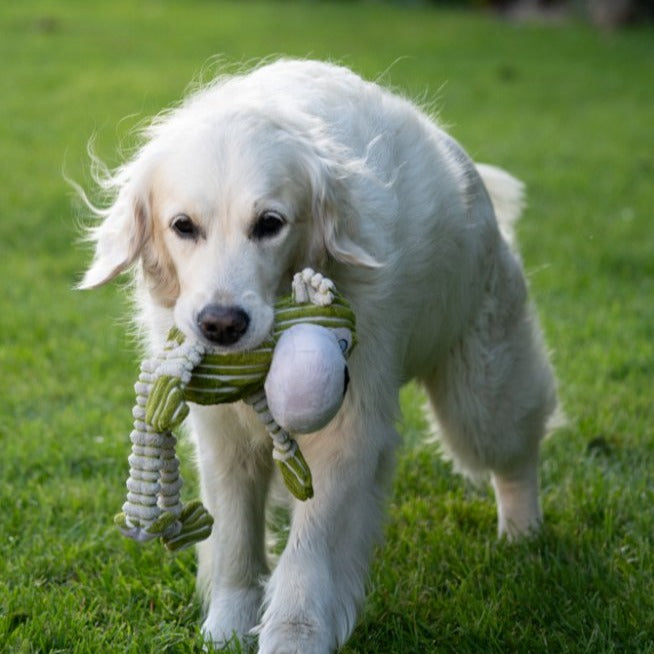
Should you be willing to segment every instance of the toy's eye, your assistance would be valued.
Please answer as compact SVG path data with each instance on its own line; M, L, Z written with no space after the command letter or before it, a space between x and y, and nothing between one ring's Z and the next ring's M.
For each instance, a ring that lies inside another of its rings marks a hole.
M274 237L279 234L286 224L285 218L280 214L274 211L264 211L257 219L251 229L250 236L253 240L262 240Z
M332 330L334 334L339 347L346 358L349 354L353 343L353 338L352 334L350 330L346 328L337 328Z
M350 380L349 369L348 371L348 366L345 366L344 371L344 383L343 396L345 396L349 385Z
M186 214L178 214L171 222L171 227L178 237L183 239L196 240L200 235L200 230L196 224Z

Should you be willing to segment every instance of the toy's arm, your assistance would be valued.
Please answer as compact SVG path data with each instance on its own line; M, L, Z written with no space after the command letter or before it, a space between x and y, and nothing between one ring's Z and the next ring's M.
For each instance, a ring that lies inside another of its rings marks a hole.
M294 302L298 304L307 304L309 303L320 306L329 306L333 301L335 288L333 282L329 279L309 268L305 268L303 271L295 274L292 281L292 294Z
M180 344L175 333L168 342L164 358L153 375L154 381L148 395L145 411L145 421L156 431L172 430L180 424L188 414L189 410L184 398L184 386L188 384L192 375L193 368L199 364L205 353L205 349L200 342L184 341Z

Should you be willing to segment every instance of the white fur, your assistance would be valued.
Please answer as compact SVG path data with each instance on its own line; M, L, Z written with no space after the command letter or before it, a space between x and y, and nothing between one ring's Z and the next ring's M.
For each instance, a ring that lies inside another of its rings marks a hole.
M190 424L197 451L204 501L216 520L212 537L199 547L199 582L207 597L206 637L218 643L256 631L261 654L332 652L350 636L362 601L371 552L379 536L398 435L394 428L400 386L412 377L423 381L441 426L444 442L462 468L474 474L490 471L497 499L499 533L512 537L538 527L541 521L537 482L538 447L555 404L555 387L534 314L529 306L521 264L497 225L508 235L522 207L522 185L503 171L487 166L475 167L459 145L413 104L343 69L326 63L281 60L241 75L221 78L153 122L138 153L103 184L116 195L111 207L98 212L104 220L93 233L97 254L80 287L98 286L134 264L137 273L136 300L150 347L158 348L172 323L197 336L196 314L208 303L239 305L252 320L244 337L226 350L255 347L271 329L273 301L280 292L288 292L292 274L308 265L330 277L356 309L359 342L350 359L351 384L341 411L323 431L299 439L314 476L315 498L294 504L288 543L270 577L264 547L264 511L272 470L269 439L245 404L191 409ZM257 240L250 235L254 220L266 208L285 216L286 226L273 238ZM180 212L189 216L202 232L197 240L180 239L168 224Z

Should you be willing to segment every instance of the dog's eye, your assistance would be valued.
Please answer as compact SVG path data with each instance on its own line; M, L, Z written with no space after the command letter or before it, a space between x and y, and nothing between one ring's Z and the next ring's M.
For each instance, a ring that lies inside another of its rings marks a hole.
M275 236L282 230L286 223L286 221L282 215L274 211L266 211L258 217L251 230L250 237L255 240L261 240Z
M171 227L180 238L189 239L197 239L200 233L198 228L192 220L186 214L180 214L173 219L171 223Z

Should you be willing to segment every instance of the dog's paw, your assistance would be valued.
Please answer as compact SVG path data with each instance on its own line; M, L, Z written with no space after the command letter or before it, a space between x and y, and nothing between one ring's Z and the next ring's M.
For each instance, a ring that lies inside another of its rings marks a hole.
M332 281L310 268L305 268L303 271L294 275L292 286L294 300L298 303L311 303L321 306L325 306L332 303L334 296L334 285Z
M254 642L251 632L257 623L262 591L258 588L254 588L224 591L214 594L211 601L207 617L202 626L202 633L204 640L218 648L224 647L236 640L246 647L247 652Z
M259 643L258 654L330 654L336 651L339 644L345 640L347 629L340 629L335 617L339 607L333 605L333 589L328 576L321 574L327 571L305 559L302 564L300 575L296 566L298 562L291 557L282 558L268 583L265 602L267 606L260 623L253 632L258 635Z
M282 622L271 621L266 623L258 630L259 636L259 645L258 654L330 654L335 651L335 644L330 642L324 629L304 618Z

